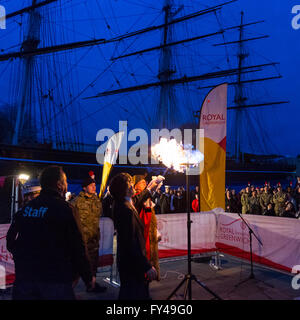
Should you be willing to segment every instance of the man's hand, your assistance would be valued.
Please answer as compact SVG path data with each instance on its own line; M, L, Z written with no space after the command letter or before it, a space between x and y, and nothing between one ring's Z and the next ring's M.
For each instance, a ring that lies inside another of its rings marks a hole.
M147 274L147 279L150 281L157 279L157 273L156 269L152 266L152 268L147 271L146 276Z
M150 191L156 190L158 187L165 179L163 176L159 176L157 177L153 177L153 178L149 184L148 183L147 189Z

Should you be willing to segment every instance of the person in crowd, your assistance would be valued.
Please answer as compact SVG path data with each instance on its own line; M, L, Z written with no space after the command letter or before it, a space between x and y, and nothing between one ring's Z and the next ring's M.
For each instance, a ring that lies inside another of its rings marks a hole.
M230 190L227 190L225 200L225 212L233 212L231 213L235 212L235 204L233 199L232 194Z
M294 191L291 185L290 185L288 186L287 187L285 191L286 195L290 195L292 198L294 194Z
M240 199L240 195L238 194L236 194L236 190L232 189L234 190L231 190L231 194L233 201L233 211L231 212L236 213L240 213L242 208L241 206Z
M171 189L170 192L170 213L175 213L175 208L174 204L175 194L174 190Z
M294 209L296 210L297 208L297 203L295 199L290 192L288 193L286 193L286 200L287 198L286 204L286 206L288 202L292 203Z
M19 211L15 215L7 234L7 249L12 253L15 265L15 279L12 297L15 300L75 300L72 284L75 274L79 273L89 290L93 289L95 283L86 254L84 242L71 205L65 201L65 195L68 187L66 175L60 166L51 166L44 169L40 176L41 192L38 197L30 201Z
M298 188L297 186L295 193L294 198L296 202L296 207L297 209L300 205L300 185Z
M257 194L257 190L254 190L252 193L252 195L249 200L249 206L250 208L249 213L253 215L259 215L261 214L261 210L259 198Z
M160 198L161 212L163 214L169 213L170 211L170 188L169 186L165 186L165 192L163 193L162 194Z
M192 207L192 203L195 198L196 198L196 194L198 194L198 200L199 198L199 186L195 186L195 189L193 190L191 190L190 195L190 199L191 205Z
M241 198L242 210L242 214L246 214L249 213L250 209L250 201L249 203L250 197L250 189L248 185L245 189L245 191L242 195Z
M154 194L152 197L152 199L155 205L154 210L155 208L155 214L161 214L161 205L160 200L162 193L161 189L159 188Z
M294 218L296 218L296 214L293 204L291 202L287 202L286 206L284 210L281 215L281 217Z
M295 189L298 189L300 186L300 176L297 176L296 180Z
M195 198L192 202L192 208L193 212L199 212L199 203L198 194L195 194Z
M160 280L160 272L158 252L158 243L160 239L158 235L157 223L157 219L155 214L154 205L150 196L143 204L142 208L139 214L144 226L144 231L146 251L147 258L149 261L155 268L157 272L157 279L155 280ZM133 183L135 191L135 196L139 195L145 190L147 186L146 177L141 175L134 175L133 178Z
M239 204L239 211L237 212L242 213L242 204L241 200L242 196L245 192L245 188L243 188L243 190L242 188L238 194Z
M267 185L265 185L264 190L265 191L261 194L260 201L260 205L262 214L265 215L265 213L267 210L268 204L272 203L272 199L273 197L271 193L270 194L269 189Z
M260 193L260 189L257 185L257 187L255 187L256 193L258 194L256 194L259 199ZM252 194L252 193L251 192L251 194Z
M300 204L297 208L295 215L296 218L299 219L300 219Z
M263 212L263 215L268 216L276 216L275 213L274 208L272 203L268 203L267 206L266 210Z
M106 192L102 200L102 217L107 217L112 218L112 210L113 198L110 193L109 191L109 187L108 187Z
M100 231L100 217L102 213L102 209L101 202L99 198L96 193L96 182L89 174L82 180L82 190L72 203L77 213L80 220L81 228L84 241L86 246L91 268L93 276L96 277L97 273L98 263L99 259ZM95 282L95 286L92 291L101 293L106 291L106 287L102 286Z
M175 212L178 213L182 213L186 211L186 203L182 193L181 189L178 189L176 192L176 197L174 198L174 202Z
M278 185L277 187L277 191L274 195L272 201L273 202L275 206L274 208L276 216L281 216L283 212L285 209L285 204L287 200L286 194L284 193L283 193L281 185Z
M143 300L150 299L149 293L148 282L157 279L157 272L150 262L147 258L144 233L144 226L139 216L139 213L144 203L151 195L150 191L159 186L155 180L151 185L151 189L147 188L138 195L136 195L134 200L132 198L135 194L132 177L126 173L121 173L112 178L110 185L110 192L114 199L113 210L113 218L117 234L117 262L120 278L120 283L119 300Z

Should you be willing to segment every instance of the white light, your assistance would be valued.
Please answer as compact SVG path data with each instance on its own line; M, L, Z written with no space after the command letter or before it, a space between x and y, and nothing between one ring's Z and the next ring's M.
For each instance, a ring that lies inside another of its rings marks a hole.
M193 150L193 146L189 145L183 146L182 143L178 143L175 139L168 140L164 138L162 138L159 143L152 147L151 152L152 150L152 157L157 160L162 162L166 166L180 172L183 172L188 163L190 166L197 166L204 159L204 155L198 150Z
M68 201L70 200L72 194L70 193L72 192L66 192L65 196L65 200Z
M21 182L21 183L25 184L24 183L29 180L30 176L26 174L20 174L18 178Z

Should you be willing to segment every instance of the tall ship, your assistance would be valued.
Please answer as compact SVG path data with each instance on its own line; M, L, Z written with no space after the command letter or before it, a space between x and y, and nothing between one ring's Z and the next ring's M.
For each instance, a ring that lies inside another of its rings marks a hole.
M154 2L147 0L109 1L31 0L17 1L8 0L3 2L6 13L6 30L0 30L1 42L0 61L1 79L0 118L0 176L15 176L22 170L29 171L35 177L45 164L63 164L72 180L80 179L83 171L93 169L101 176L101 167L97 164L95 154L99 144L96 138L98 130L108 128L118 132L119 121L127 121L128 129L142 128L150 134L152 128L191 128L196 129L199 125L199 113L204 98L212 88L224 82L228 83L227 164L227 179L229 184L235 181L246 181L249 170L253 179L290 179L296 172L295 162L284 159L271 138L272 133L264 124L264 119L272 116L272 110L290 102L284 97L278 97L273 82L278 86L282 78L278 61L270 61L266 53L259 51L260 44L268 41L269 35L263 33L264 20L258 16L256 21L247 17L247 12L240 11L237 0L225 1L163 0ZM156 168L128 165L126 170L153 170Z

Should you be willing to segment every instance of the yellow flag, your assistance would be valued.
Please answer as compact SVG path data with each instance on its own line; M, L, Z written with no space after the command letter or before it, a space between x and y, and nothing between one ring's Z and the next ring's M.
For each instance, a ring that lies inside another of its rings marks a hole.
M204 101L202 106L200 120L200 129L204 129L204 142L204 168L200 176L200 211L209 211L216 208L221 208L225 209L225 180L226 158L226 130L227 108L227 84L225 83L216 87L209 92Z
M109 175L111 171L112 167L116 162L116 160L118 156L120 146L124 135L124 134L123 130L113 135L108 141L104 157L104 162L103 166L102 179L99 196L101 198L105 190Z

